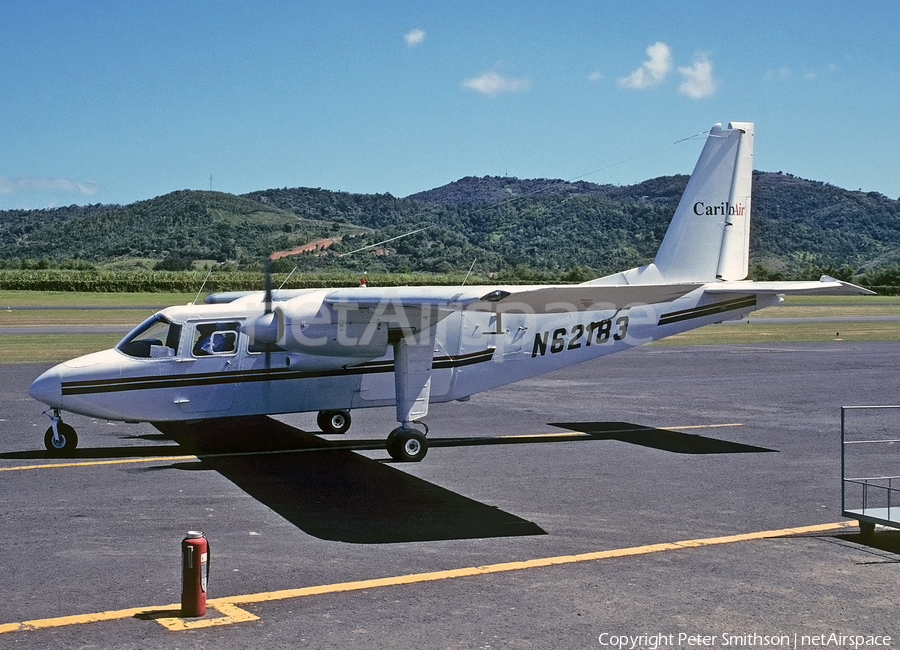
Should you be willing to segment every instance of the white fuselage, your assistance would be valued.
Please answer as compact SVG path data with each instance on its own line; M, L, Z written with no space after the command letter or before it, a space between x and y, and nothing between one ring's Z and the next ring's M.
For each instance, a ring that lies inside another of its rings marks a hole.
M160 338L144 339L139 327L114 349L83 356L55 366L36 380L29 391L32 396L57 409L110 420L155 422L386 406L396 403L392 347L377 358L363 360L349 356L302 354L253 343L242 326L262 314L262 304L193 305L169 308L159 313L154 328L165 324ZM723 298L705 295L701 287L674 301L597 311L565 311L543 314L501 313L466 310L444 311L437 323L431 379L430 402L447 402L707 324L740 317L779 299L760 299L753 295Z

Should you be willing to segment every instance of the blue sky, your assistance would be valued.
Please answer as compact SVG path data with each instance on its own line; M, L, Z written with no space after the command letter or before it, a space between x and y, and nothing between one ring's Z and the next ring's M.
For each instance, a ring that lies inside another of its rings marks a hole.
M900 198L900 37L900 3L884 1L624 2L611 1L269 2L68 1L2 0L0 7L0 209L95 203L127 203L187 188L216 189L236 193L276 187L307 187L402 196L442 185L468 175L503 175L626 184L665 174L690 173L703 139L674 142L730 120L756 122L756 167Z

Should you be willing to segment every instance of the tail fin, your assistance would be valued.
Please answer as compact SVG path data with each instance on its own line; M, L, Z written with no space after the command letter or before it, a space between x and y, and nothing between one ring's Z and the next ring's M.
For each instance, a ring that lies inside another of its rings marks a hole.
M754 124L731 122L725 130L718 124L713 126L654 261L656 267L666 282L698 281L707 282L717 280L734 281L746 278L748 271L751 187Z

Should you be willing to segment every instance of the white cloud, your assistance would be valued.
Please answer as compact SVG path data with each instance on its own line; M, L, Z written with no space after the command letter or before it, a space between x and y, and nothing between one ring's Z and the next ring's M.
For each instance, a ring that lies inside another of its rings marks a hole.
M765 73L764 78L767 81L781 81L798 79L809 80L819 79L824 75L829 75L837 72L837 66L832 63L823 66L817 69L806 70L802 72L796 72L787 66L774 70L770 70Z
M603 78L603 74L599 71L593 71L588 75L588 79L592 82L596 82L602 80Z
M771 70L767 71L765 75L765 79L771 81L769 80L789 79L792 75L792 70L788 67L782 67L776 70Z
M642 66L627 76L618 80L618 85L625 88L642 89L660 84L665 79L672 67L670 47L663 42L656 42L646 49L649 60L645 61Z
M410 31L404 35L404 39L407 45L411 47L421 44L424 40L426 36L426 32L423 29L415 28Z
M20 177L12 178L0 176L0 194L9 195L40 191L47 191L85 196L92 196L100 192L101 186L95 181L74 181L69 179L37 177Z
M712 74L713 67L711 62L705 57L694 62L691 66L679 67L678 70L685 79L679 86L679 92L693 99L702 99L712 96L716 90L717 84Z
M505 77L494 71L488 71L477 77L467 79L463 82L463 86L489 96L493 96L505 93L521 92L530 88L530 80L526 78L515 78Z

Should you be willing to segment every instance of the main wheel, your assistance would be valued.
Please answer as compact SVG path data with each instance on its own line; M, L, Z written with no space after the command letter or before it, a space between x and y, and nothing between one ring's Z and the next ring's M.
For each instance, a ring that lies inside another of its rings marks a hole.
M57 424L58 439L54 439L53 427L48 428L45 433L44 440L45 446L51 456L67 456L72 454L77 446L78 438L74 428L60 421Z
M321 431L327 434L341 434L345 433L349 430L351 423L351 418L349 410L326 410L318 412L317 419L317 424Z
M390 456L395 460L399 460L399 449L396 448L396 439L399 432L403 431L403 427L398 427L389 434L386 440L386 448Z
M392 431L387 440L386 446L389 453L393 459L402 462L420 462L425 456L428 449L428 444L424 435L417 430L409 428L407 429L401 427Z

